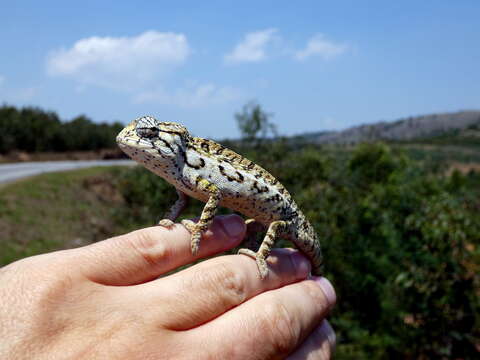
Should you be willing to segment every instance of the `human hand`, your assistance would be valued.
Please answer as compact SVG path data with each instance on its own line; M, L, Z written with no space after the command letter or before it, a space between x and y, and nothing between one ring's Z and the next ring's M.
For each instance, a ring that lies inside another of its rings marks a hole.
M158 278L175 268L234 247L242 240L245 234L244 222L237 216L216 217L211 228L204 234L199 253L194 258L190 252L190 235L182 225L176 225L170 230L160 227L147 228L81 248L56 252L23 259L0 269L0 359L7 359L269 359L273 358L306 359L328 359L333 351L335 336L325 317L335 302L334 290L326 279L305 280L310 272L309 262L298 252L286 249L274 250L268 261L270 270L268 278L260 280L255 262L247 256L230 255L213 258L171 275Z

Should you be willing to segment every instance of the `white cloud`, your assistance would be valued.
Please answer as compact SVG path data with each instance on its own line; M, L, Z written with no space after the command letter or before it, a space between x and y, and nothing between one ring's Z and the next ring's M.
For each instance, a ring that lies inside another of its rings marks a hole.
M167 92L164 88L159 88L155 90L141 93L134 97L133 101L138 104L147 103L156 103L169 105L173 105L186 108L192 108L215 105L226 103L237 99L240 95L240 91L231 87L220 87L211 83L210 83L180 88L172 92Z
M98 85L111 88L127 90L156 80L184 62L191 52L187 39L183 34L167 32L147 31L137 36L127 37L91 37L78 40L72 47L55 50L48 55L47 62L47 70L50 75L69 77L81 83Z
M266 47L274 40L277 29L271 28L263 30L249 33L247 33L242 41L236 45L232 52L224 56L224 59L226 63L257 62L264 60L267 57L266 52Z
M294 58L300 61L303 61L312 56L318 56L326 60L333 58L343 53L348 49L347 45L333 42L329 40L322 34L318 34L309 39L306 46L303 50L298 51L294 54Z

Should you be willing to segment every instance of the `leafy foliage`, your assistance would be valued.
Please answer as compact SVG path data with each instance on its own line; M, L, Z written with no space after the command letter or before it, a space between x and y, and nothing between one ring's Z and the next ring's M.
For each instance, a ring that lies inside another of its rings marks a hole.
M111 148L115 146L115 137L123 126L119 123L108 124L104 123L98 124L93 122L85 116L81 115L68 122L62 122L56 113L47 111L32 107L25 107L20 109L5 105L0 108L0 153L5 153L16 150L29 152L87 150L96 150L104 148Z
M337 359L400 359L453 358L472 359L477 356L480 333L480 303L479 299L480 265L480 174L473 172L465 176L456 171L450 176L429 172L406 155L383 144L360 145L351 152L310 147L299 150L283 141L253 148L249 146L237 151L266 166L290 191L316 229L324 249L327 277L332 280L338 294L338 302L331 319L338 336ZM123 177L120 188L126 199L131 216L160 216L175 199L174 188L144 169L133 169ZM197 203L188 216L198 216L203 205Z
M275 136L276 134L276 126L269 120L274 114L267 113L262 109L261 105L254 101L252 101L244 105L241 112L235 114L236 120L244 141L250 144L259 143L261 139L263 139L270 133Z

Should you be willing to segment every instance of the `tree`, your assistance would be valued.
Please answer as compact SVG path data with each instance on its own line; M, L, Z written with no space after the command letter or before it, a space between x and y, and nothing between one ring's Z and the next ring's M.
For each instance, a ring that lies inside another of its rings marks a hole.
M0 154L6 153L17 150L19 151L36 152L54 151L58 152L84 150L96 150L104 148L114 148L116 135L124 126L117 122L111 124L94 122L84 115L80 115L70 121L61 121L56 112L46 111L36 107L26 107L18 109L12 106L4 105L0 107Z
M259 139L258 135L260 134L262 139L266 138L269 133L275 137L277 134L276 126L269 120L274 114L265 112L260 105L255 101L251 101L244 105L241 112L235 113L235 117L243 140L248 143L259 143Z

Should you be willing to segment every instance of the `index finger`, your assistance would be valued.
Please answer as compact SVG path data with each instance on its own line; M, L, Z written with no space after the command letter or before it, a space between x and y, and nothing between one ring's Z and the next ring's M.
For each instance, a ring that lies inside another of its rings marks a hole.
M92 281L107 285L117 286L139 284L156 278L178 267L192 262L198 259L228 250L238 245L245 235L245 224L242 218L236 215L217 216L208 230L203 234L199 252L195 256L191 254L191 235L182 225L176 224L173 228L169 229L159 226L142 229L75 250L81 250L76 266L79 266L83 274Z

